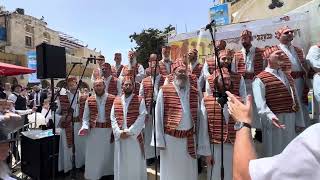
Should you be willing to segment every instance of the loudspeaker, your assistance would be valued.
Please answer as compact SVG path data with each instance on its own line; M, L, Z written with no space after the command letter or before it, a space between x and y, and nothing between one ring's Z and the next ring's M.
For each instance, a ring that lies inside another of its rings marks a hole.
M47 44L46 43L42 43L36 47L37 63L37 78L39 79L54 78L65 78L66 76L66 54L65 49L66 48Z
M59 143L59 135L55 135L55 147L53 146L53 142L54 136L49 136L38 139L34 139L28 136L22 135L21 138L21 172L32 178L34 180L46 180L52 178L52 171L53 159L55 166L55 175L59 174L58 173L58 165Z

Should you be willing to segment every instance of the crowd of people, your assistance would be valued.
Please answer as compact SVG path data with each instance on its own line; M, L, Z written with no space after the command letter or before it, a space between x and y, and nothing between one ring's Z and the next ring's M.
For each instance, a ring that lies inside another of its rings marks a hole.
M276 36L279 41L279 45L261 48L252 46L253 37L251 31L245 29L240 35L242 48L238 51L228 49L225 41L217 41L218 55L207 58L203 65L199 62L197 49L191 49L181 58L174 60L170 59L170 46L162 47L162 60L155 54L150 54L149 67L145 69L137 61L136 52L128 51L128 65L121 65L122 56L119 52L114 55L115 65L111 66L102 55L98 60L98 66L92 73L93 92L77 92L77 78L69 77L66 83L66 91L59 94L57 101L58 108L56 112L57 121L56 126L61 128L59 150L59 171L69 172L72 168L72 147L75 146L75 168L85 167L84 178L94 180L102 178L120 180L147 180L147 165L152 165L157 157L160 156L160 180L197 180L202 161L206 162L208 180L220 179L221 150L224 151L224 179L230 180L234 177L241 179L250 179L249 175L241 177L235 164L242 165L240 159L238 164L233 159L242 156L234 152L235 143L241 144L237 139L242 128L249 130L251 136L251 128L256 129L256 138L262 142L263 147L259 157L268 157L280 154L295 137L311 125L308 108L308 92L312 88L316 101L320 101L319 81L320 77L320 44L312 46L306 57L301 49L291 44L295 32L287 26L276 31ZM44 103L52 93L44 93L36 86L28 97L24 88L18 85L13 86L10 92L10 84L6 84L3 93L7 102L11 103L12 112L23 115L32 112L41 112ZM235 111L249 102L251 108L244 120ZM228 90L229 102L222 107L219 98L223 96ZM252 173L251 179L260 179L259 172ZM221 72L218 66L218 59L222 65ZM74 95L76 99L69 110ZM246 97L251 94L250 103ZM4 109L3 115L11 109ZM251 159L255 159L256 155L252 153ZM240 107L232 105L236 101ZM220 150L220 143L225 145ZM26 110L29 103L30 110Z

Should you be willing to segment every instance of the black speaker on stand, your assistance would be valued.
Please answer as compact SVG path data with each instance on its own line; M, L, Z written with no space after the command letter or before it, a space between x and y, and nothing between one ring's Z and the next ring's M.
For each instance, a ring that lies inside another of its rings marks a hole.
M45 43L42 43L36 47L37 61L37 77L38 79L57 78L65 78L66 76L66 52L64 47L50 45Z
M53 113L53 123L54 125L52 130L53 134L53 137L56 137L56 129L55 127L56 123L56 119L55 115L57 107L55 100L59 96L55 94L54 85L54 78L66 78L66 52L64 47L56 46L43 43L36 47L37 61L37 78L42 79L51 78L51 94L50 109ZM52 179L54 180L57 169L57 164L55 163L58 158L58 148L56 138L52 138L52 172Z

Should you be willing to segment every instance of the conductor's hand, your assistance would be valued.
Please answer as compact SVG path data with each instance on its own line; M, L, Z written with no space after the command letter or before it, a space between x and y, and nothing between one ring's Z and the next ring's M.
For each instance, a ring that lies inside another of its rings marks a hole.
M252 124L252 96L250 95L247 96L246 104L244 104L237 99L235 95L234 95L228 91L226 93L228 96L228 103L227 101L228 107L228 111L235 121L239 121L244 122L250 124Z
M120 135L120 138L122 139L126 139L131 136L127 133L129 132L123 131L122 131Z
M80 136L86 136L88 133L88 129L80 129L79 133L77 134Z

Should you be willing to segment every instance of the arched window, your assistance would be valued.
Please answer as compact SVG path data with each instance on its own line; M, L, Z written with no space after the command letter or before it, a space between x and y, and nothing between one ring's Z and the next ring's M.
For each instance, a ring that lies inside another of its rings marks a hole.
M44 42L49 43L50 43L50 34L48 32L44 32L43 34L44 38Z

